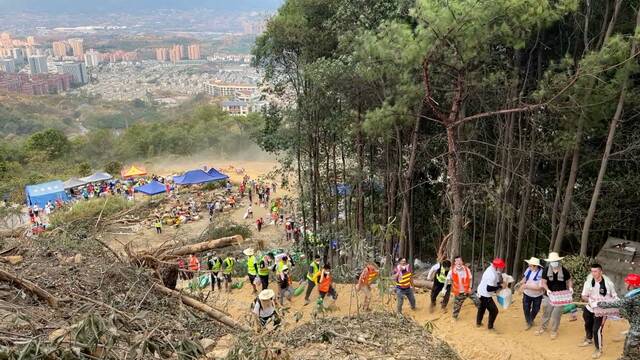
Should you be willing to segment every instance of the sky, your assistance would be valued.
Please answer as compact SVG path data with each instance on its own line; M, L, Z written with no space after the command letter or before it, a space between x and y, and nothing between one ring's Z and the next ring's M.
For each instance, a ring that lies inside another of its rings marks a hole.
M0 0L0 11L15 12L37 12L62 13L105 12L131 12L148 11L158 9L176 9L185 10L201 8L205 8L227 12L232 11L265 11L277 9L284 0Z

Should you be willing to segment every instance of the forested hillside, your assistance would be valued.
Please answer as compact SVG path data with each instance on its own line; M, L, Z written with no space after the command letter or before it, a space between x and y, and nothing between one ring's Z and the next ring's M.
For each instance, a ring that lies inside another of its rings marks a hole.
M103 102L87 103L77 107L77 99L37 98L37 100L21 99L0 105L5 111L0 110L0 134L3 140L0 144L0 195L22 203L24 186L49 180L89 175L94 170L104 170L116 175L126 161L139 161L169 154L188 155L210 150L220 154L227 154L245 150L256 127L261 127L261 118L258 113L245 117L232 117L217 106L209 105L203 99L191 101L173 109L162 109L136 102L119 106Z
M499 0L288 0L272 19L254 49L257 65L266 73L274 91L293 101L269 111L260 141L265 149L286 155L291 170L297 172L305 224L326 241L337 238L349 245L364 237L376 253L412 257L431 257L435 254L460 254L476 261L494 256L504 257L516 276L523 258L563 250L593 256L609 235L638 240L640 210L638 73L637 48L638 2L614 0L575 1Z

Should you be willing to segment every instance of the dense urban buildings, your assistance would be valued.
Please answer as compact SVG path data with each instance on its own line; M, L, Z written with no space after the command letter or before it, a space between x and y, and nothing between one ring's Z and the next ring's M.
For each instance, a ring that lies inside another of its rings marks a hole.
M78 85L85 84L89 82L89 78L85 64L81 62L66 62L62 63L55 63L58 74L68 74L72 76L72 83Z
M29 67L31 75L40 74L48 74L49 71L48 68L47 56L43 55L35 55L37 56L32 56L28 58Z
M244 91L249 91L247 92L253 93L257 92L257 88L255 85L239 84L232 84L224 83L218 80L215 80L204 84L204 87L207 94L214 96L221 96L223 97L236 96Z
M201 60L200 44L193 44L188 46L188 59L191 60Z
M15 92L24 95L42 95L60 93L69 90L71 86L72 76L68 74L40 74L36 75L20 74L13 74L0 72L0 92Z
M67 54L68 46L66 42L62 41L56 41L52 43L52 46L53 56L58 58L62 58L66 56L67 56Z
M69 39L68 42L72 49L73 55L75 57L78 59L82 59L84 55L84 43L83 39L75 38L73 39Z
M9 73L15 73L16 71L16 67L15 60L12 58L9 58L5 59L0 59L0 71L3 71Z

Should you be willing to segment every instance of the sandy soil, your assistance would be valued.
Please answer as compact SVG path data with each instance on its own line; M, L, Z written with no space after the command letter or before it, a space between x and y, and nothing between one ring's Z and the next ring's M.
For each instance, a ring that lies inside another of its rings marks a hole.
M417 309L412 312L405 300L404 312L420 324L425 324L431 320L435 326L434 335L449 343L465 359L487 359L498 360L517 359L582 360L590 358L593 351L593 347L577 347L584 337L583 322L580 316L578 320L571 322L568 315L563 316L558 338L551 341L548 332L538 337L534 335L535 328L525 332L525 322L522 314L521 297L517 295L511 307L501 311L496 322L496 333L491 333L485 328L475 328L476 309L469 300L464 304L459 321L454 322L450 314L452 303L450 301L448 314L437 311L432 314L428 311L429 292L422 292L417 295ZM245 320L250 317L249 308L254 296L249 285L245 282L244 288L232 291L231 295L203 290L209 304L226 312L238 320ZM603 359L617 359L622 352L623 340L622 332L629 328L626 320L607 322L604 331L605 343ZM356 295L353 286L338 284L336 288L339 295L334 309L326 312L324 316L339 316L357 314ZM293 298L292 303L285 302L285 306L289 307L288 314L299 312L303 315L300 324L311 320L316 306L314 302L304 307L304 294ZM378 293L373 295L373 309L395 310L395 299L385 295L383 300ZM296 326L290 314L287 327ZM318 296L315 288L311 297L314 301ZM271 289L277 290L275 284L270 284Z
M568 315L563 316L558 339L551 340L548 333L534 337L535 328L526 332L521 303L521 297L517 294L511 308L501 311L496 323L496 333L491 333L485 328L475 328L475 309L471 302L467 301L457 322L453 322L450 312L453 301L449 302L449 313L440 312L428 313L429 292L419 292L417 296L417 310L411 311L406 300L404 312L422 325L430 321L436 326L434 334L450 344L466 359L487 359L496 360L519 359L579 360L588 359L593 351L592 347L577 347L584 337L583 322L580 315L577 321L570 322ZM156 167L147 166L148 170L163 174L182 171L207 165L215 167L229 174L234 182L239 181L243 175L230 171L229 165L244 168L247 174L255 178L274 170L278 164L274 161L223 161L216 165L198 158L167 166L157 163ZM245 283L242 289L234 290L231 295L204 290L202 294L210 305L228 313L236 319L244 321L250 318L249 308L254 296L249 285ZM145 229L133 239L137 247L157 245L174 237L190 236L200 234L206 227L209 221L205 218L199 221L188 224L177 230L167 227L162 235L157 236L152 228ZM604 333L605 342L603 359L615 359L622 353L623 339L621 332L628 329L628 323L624 320L619 321L607 321ZM318 316L343 316L357 313L358 295L352 285L337 284L337 289L339 296L334 309ZM294 298L292 303L286 304L289 314L299 312L303 315L300 322L309 322L315 311L315 303L304 306L303 295ZM270 225L264 228L259 235L253 226L255 239L261 238L271 245L281 244L284 237L283 227ZM254 224L254 219L243 219L243 215L248 204L246 197L242 205L226 214L236 222L250 225ZM372 307L379 309L395 310L395 299L388 296L382 298L376 291ZM267 210L254 205L254 217L264 216L266 220ZM287 327L297 326L290 315ZM312 299L317 298L317 291L313 290ZM276 284L270 284L271 288L276 290ZM277 196L282 196L283 192L279 190ZM184 282L178 285L185 287Z

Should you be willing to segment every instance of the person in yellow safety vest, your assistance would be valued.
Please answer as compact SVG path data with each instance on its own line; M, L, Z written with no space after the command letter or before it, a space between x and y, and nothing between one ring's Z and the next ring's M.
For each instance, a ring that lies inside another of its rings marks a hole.
M231 291L232 278L232 274L235 263L236 260L233 258L231 254L227 254L227 256L223 261L223 274L225 282L225 288L226 292L230 293Z
M306 277L307 287L305 297L305 301L304 305L308 305L310 301L309 300L310 295L314 287L317 285L320 274L320 255L315 255L314 260L310 263L308 271Z
M260 279L262 286L262 290L268 289L269 283L269 274L271 266L271 263L273 259L274 255L270 252L262 257L258 265L258 275Z
M291 264L289 264L289 258L287 254L283 254L280 258L276 265L276 274L278 278L281 276L284 266L292 267L291 266Z
M248 256L247 261L247 270L249 281L253 289L253 294L257 294L257 290L256 286L254 282L257 276L258 270L258 265L255 256L253 248L248 248L243 251L244 255Z
M157 234L161 234L162 232L162 221L159 217L155 219L154 225Z
M371 296L371 285L377 278L379 274L376 264L370 263L363 269L358 279L358 282L356 286L356 291L362 290L364 294L364 298L362 308L365 311L370 311L369 307Z
M402 307L405 295L409 301L412 310L416 310L415 297L413 287L413 274L411 269L405 258L400 260L400 261L394 273L393 278L396 283L397 310L398 314L402 314Z
M217 283L218 290L221 290L221 277L218 275L222 267L222 261L215 252L213 253L208 253L207 256L208 257L207 264L208 268L211 272L211 291L214 291L215 286Z
M430 312L433 312L435 307L437 297L442 290L446 289L441 305L443 311L446 311L451 291L451 284L447 284L449 272L451 268L451 261L446 259L432 266L427 277L429 280L433 280L433 284L431 294Z

